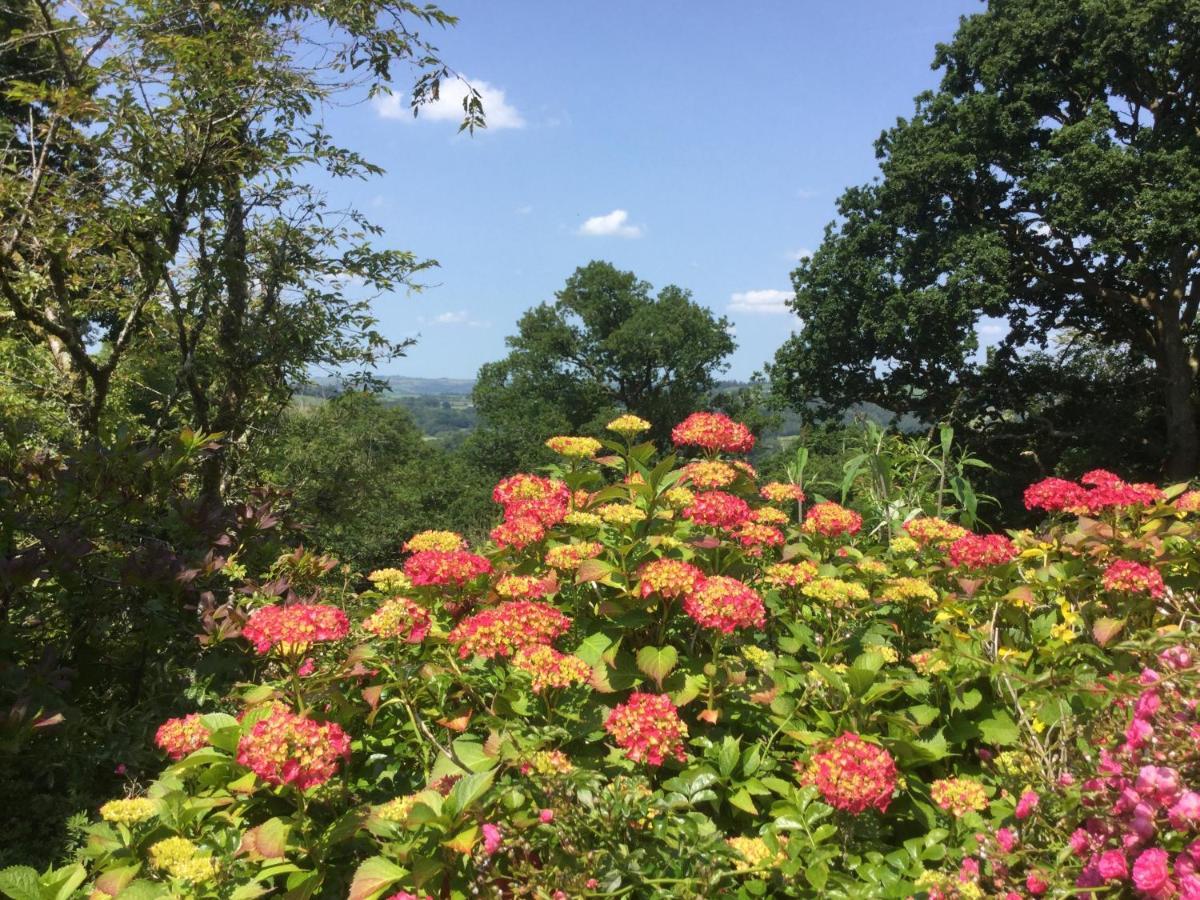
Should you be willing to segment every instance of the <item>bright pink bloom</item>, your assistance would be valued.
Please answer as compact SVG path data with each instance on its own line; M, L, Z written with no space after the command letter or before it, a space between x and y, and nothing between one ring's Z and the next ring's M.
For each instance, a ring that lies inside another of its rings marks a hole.
M553 809L548 808L544 808L539 811L539 821L544 824L549 824L553 822L555 815Z
M636 762L645 762L653 766L661 765L669 755L681 762L687 761L683 743L688 734L686 724L680 719L677 709L668 696L634 691L627 701L613 709L605 721L605 728L613 737L618 746L625 750L627 757Z
M540 601L508 601L462 620L448 635L448 642L457 646L460 659L474 655L486 658L511 656L523 647L542 644L547 645L571 628L571 619L554 607Z
M720 451L728 453L747 453L753 448L755 441L754 436L745 425L733 421L721 413L698 412L690 415L672 429L672 439L676 446L697 446L710 451Z
M186 717L169 719L158 728L155 737L155 744L174 760L179 760L206 745L209 738L209 731L202 723L200 714L191 714ZM123 770L124 766L118 767Z
M1161 574L1156 569L1134 561L1121 559L1109 564L1102 577L1103 586L1108 590L1147 595L1156 599L1163 595L1165 587Z
M1026 889L1034 896L1039 896L1045 893L1048 889L1048 884L1039 872L1032 872L1027 876L1026 883Z
M1157 847L1143 851L1135 860L1132 870L1132 879L1136 888L1140 891L1147 894L1154 894L1164 889L1169 881L1169 875L1168 852Z
M1018 820L1023 820L1029 817L1037 806L1040 800L1039 795L1033 791L1025 791L1020 797L1015 810L1015 815Z
M747 503L740 498L722 491L713 490L700 493L695 496L693 503L683 510L683 515L699 525L727 529L733 529L750 520L751 512Z
M859 815L871 807L885 813L895 791L898 775L893 757L885 748L864 740L856 734L848 732L829 742L811 756L807 764L796 762L800 784L816 786L827 803L838 809Z
M1128 877L1128 865L1125 853L1118 849L1112 849L1100 854L1097 863L1098 872L1104 880L1122 880Z
M292 604L261 607L252 612L242 630L242 636L254 644L257 653L265 654L278 645L283 645L284 649L293 651L314 642L339 640L349 634L349 621L344 612L336 607L322 604Z
M500 849L503 840L501 829L496 825L492 823L486 823L481 826L483 837L485 854L489 856L493 855Z
M1005 853L1011 853L1017 845L1018 841L1016 833L1006 827L1002 827L996 831L995 836L997 843Z
M241 738L237 752L237 762L271 784L280 785L290 784L302 790L324 783L336 773L340 761L350 759L350 737L338 724L330 722L321 723L290 712L280 706L253 725L249 733Z
M486 559L466 551L448 551L429 550L416 552L404 563L404 571L414 584L419 586L440 585L462 586L492 571L491 563Z
M714 576L705 579L697 590L685 597L683 603L684 611L701 626L730 634L736 629L763 628L765 621L765 608L761 597L752 589L737 579L724 576Z
M1018 554L1017 548L1007 536L998 534L978 535L971 533L960 538L950 545L948 555L951 563L958 567L975 570L1005 564L1016 558Z
M807 534L815 534L827 537L833 537L856 534L862 527L862 517L857 513L832 502L822 502L811 506L806 515L801 529Z

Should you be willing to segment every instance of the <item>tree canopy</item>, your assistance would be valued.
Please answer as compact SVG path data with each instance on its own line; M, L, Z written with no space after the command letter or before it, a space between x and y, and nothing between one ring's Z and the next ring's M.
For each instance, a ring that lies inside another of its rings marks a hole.
M653 422L659 438L668 433L671 426L701 405L736 345L729 333L729 322L691 299L690 291L670 284L654 295L652 285L606 262L594 261L575 270L552 303L541 303L521 316L516 334L508 338L509 356L481 367L474 397L481 420L476 449L490 452L490 468L501 470L527 461L540 445L540 435L568 430L587 432L603 425L601 419L616 410L628 410Z
M938 47L934 63L944 71L939 89L918 97L915 114L883 133L876 145L883 175L876 182L845 191L819 250L794 271L794 310L805 326L778 351L770 373L779 391L797 404L817 398L831 411L863 399L932 419L954 413L980 427L1022 419L1023 397L1011 395L1016 383L1035 393L1054 389L1054 369L1045 366L1057 343L1075 337L1117 350L1131 374L1149 362L1165 429L1166 468L1170 477L1190 477L1200 466L1196 395L1200 356L1195 320L1200 303L1200 4L1190 0L993 0L984 13L964 18L952 42ZM992 328L999 342L981 359L979 328ZM1009 395L997 405L995 385ZM1044 426L1026 420L1030 433Z

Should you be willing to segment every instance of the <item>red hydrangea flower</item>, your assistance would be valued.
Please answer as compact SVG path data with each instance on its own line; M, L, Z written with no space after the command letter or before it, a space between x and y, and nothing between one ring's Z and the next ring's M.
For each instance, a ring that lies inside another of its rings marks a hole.
M409 643L417 644L424 640L431 627L431 616L429 611L409 598L396 597L386 601L362 622L363 628L381 638L400 638Z
M1079 512L1086 509L1086 489L1075 483L1059 478L1050 477L1028 486L1024 493L1024 506L1030 510L1039 509L1049 512Z
M174 760L178 760L208 744L209 731L202 723L200 714L191 714L184 717L167 719L156 731L155 744Z
M302 790L324 783L336 773L339 763L350 757L350 737L339 725L329 722L322 723L278 708L252 726L250 732L240 739L236 760L267 782L276 785L290 784Z
M431 585L448 585L461 586L493 571L491 563L486 559L466 551L441 551L431 550L414 553L404 564L404 571L414 585L426 586Z
M571 685L585 682L590 678L592 670L583 660L576 656L563 653L546 644L535 644L520 648L513 658L513 665L529 674L532 680L532 689L536 694L547 688L564 688Z
M762 628L765 622L765 608L762 600L756 592L742 582L734 578L722 576L713 576L705 579L698 589L684 598L683 610L701 626L718 630L729 635L736 629Z
M1156 569L1134 561L1121 559L1115 561L1108 566L1103 575L1102 580L1105 588L1112 591L1123 591L1131 593L1146 594L1156 599L1161 597L1166 589L1161 575Z
M930 516L920 516L912 519L904 523L903 528L912 539L922 546L950 544L967 534L966 529L938 517Z
M747 503L740 498L725 492L715 490L700 493L696 495L691 505L683 509L683 515L697 524L704 526L732 529L751 519L751 512Z
M521 550L540 541L545 537L546 531L543 525L537 518L527 515L522 515L506 520L491 530L490 537L497 546L502 549L510 547L517 550Z
M672 559L658 559L645 564L640 569L639 593L644 598L654 594L667 599L677 598L690 593L698 588L705 578L704 573L697 567L684 561Z
M696 446L706 450L730 453L748 453L754 446L755 438L745 425L733 421L721 413L696 412L690 415L672 429L672 439L676 446Z
M625 703L618 705L605 720L605 728L631 760L657 766L662 764L667 757L673 757L682 763L687 759L682 743L688 734L686 724L680 719L677 709L667 696L634 691Z
M761 555L761 548L782 546L785 542L784 533L779 529L770 525L748 522L739 526L733 533L734 538L745 547L758 551L750 555Z
M815 534L827 537L856 534L862 527L862 519L859 514L832 502L821 502L811 507L806 514L802 529L807 534Z
M949 546L948 555L952 564L958 567L969 569L979 569L1006 564L1016 558L1018 554L1016 546L1007 536L998 534L980 535L968 533Z
M498 656L507 658L523 647L538 644L548 644L571 628L571 619L554 607L542 602L524 600L507 602L478 613L462 621L453 629L448 637L449 642L458 646L459 657L464 658L475 655L487 658Z
M547 528L560 522L569 510L571 497L570 488L562 481L531 474L521 473L502 480L493 490L493 500L504 508L504 518L508 520L525 517L536 519Z
M242 630L242 636L254 644L257 653L264 654L280 644L287 652L298 652L312 642L340 640L349 633L349 621L344 612L336 607L320 604L293 604L262 607L252 612Z
M826 802L835 808L859 815L872 807L885 813L895 791L898 773L893 757L885 748L862 739L859 735L847 731L812 755L807 764L797 763L800 783L806 786L815 785Z

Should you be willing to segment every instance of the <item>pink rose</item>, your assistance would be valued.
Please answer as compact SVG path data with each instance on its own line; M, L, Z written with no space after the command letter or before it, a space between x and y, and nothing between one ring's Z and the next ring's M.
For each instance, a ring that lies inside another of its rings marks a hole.
M1181 830L1187 826L1195 824L1200 818L1200 793L1189 790L1182 793L1173 806L1169 809L1168 816L1173 827Z
M1168 855L1166 851L1158 848L1154 848L1143 851L1137 858L1132 869L1132 877L1135 887L1144 893L1151 894L1161 891L1167 884L1169 879L1168 860Z
M1039 896L1048 890L1048 884L1039 872L1032 872L1027 876L1026 883L1026 888L1033 896Z
M555 815L553 810L549 808L540 809L539 816L540 823L549 824L553 821Z
M1090 844L1090 838L1086 831L1078 827L1069 838L1069 846L1076 855L1082 855L1088 848Z
M1018 820L1023 820L1028 818L1037 806L1040 800L1039 795L1033 791L1025 791L1021 796L1016 806L1015 815Z
M1097 864L1100 876L1106 880L1112 880L1125 879L1128 875L1128 867L1125 855L1122 850L1107 850L1100 855Z
M482 825L482 830L484 842L484 852L489 856L495 854L499 849L502 843L502 834L500 828L496 825L492 823L486 823Z
M1017 835L1010 828L1004 827L997 830L995 837L997 843L1005 853L1012 853L1017 844ZM1072 835L1072 840L1074 839L1074 835Z

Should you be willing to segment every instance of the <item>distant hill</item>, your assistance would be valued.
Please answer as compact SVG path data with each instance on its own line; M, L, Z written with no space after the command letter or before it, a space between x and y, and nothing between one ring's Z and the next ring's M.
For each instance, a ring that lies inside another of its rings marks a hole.
M385 393L398 397L453 396L469 396L474 388L475 379L431 378L422 378L394 375L380 377L388 385ZM337 394L341 388L340 380L335 377L323 377L299 388L297 393L303 395L325 397Z

